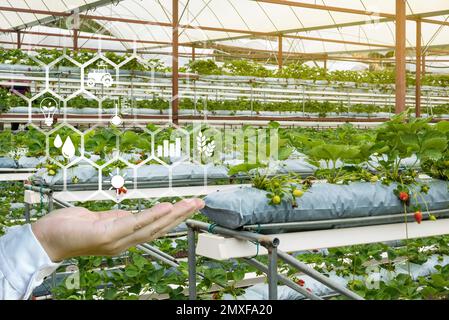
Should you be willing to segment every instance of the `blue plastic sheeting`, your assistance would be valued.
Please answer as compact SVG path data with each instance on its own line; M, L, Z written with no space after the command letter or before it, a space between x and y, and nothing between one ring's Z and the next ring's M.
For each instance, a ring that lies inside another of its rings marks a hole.
M126 168L119 171L122 176L126 175L126 179L131 180L135 179L140 182L150 181L157 182L169 182L170 176L173 181L178 180L184 180L203 179L206 177L211 180L218 179L226 179L231 177L228 174L228 167L224 165L220 165L208 164L202 165L191 163L179 163L171 166L171 167L158 164L143 165L134 169L130 168ZM77 166L66 170L66 183L70 184L74 177L78 178L79 183L97 183L100 171L82 159ZM273 173L287 173L292 172L301 173L305 175L311 175L314 171L314 167L309 164L303 159L297 159L295 160L286 160L272 168ZM63 169L59 170L55 176L49 176L46 169L42 167L32 178L39 183L42 182L46 185L50 186L64 183L64 179ZM109 176L104 176L103 181L111 180ZM112 173L115 174L115 169Z
M227 172L227 168L223 166L215 166L211 164L203 165L199 165L188 163L182 163L171 167L155 164L142 166L135 169L127 168L119 171L120 175L124 176L126 180L136 180L140 182L168 182L170 177L174 180L204 179L205 176L209 179L219 179L228 178ZM83 164L67 170L66 181L69 185L74 177L78 178L79 183L97 183L99 178L99 170L89 164ZM57 174L53 176L49 176L46 169L41 169L32 177L37 183L42 182L46 185L51 186L57 184L62 184L64 179L63 170L58 170ZM109 176L103 176L103 181L108 181L112 178ZM113 169L112 175L117 174Z
M15 160L7 157L0 157L0 168L5 168L10 169L17 168L18 166Z
M37 157L39 158L34 157L30 157L22 156L24 157L20 157L18 161L18 167L21 168L35 168L45 160L45 157Z
M393 192L397 185L393 184L386 186L379 183L368 183L358 182L347 185L340 185L324 183L315 183L301 198L297 198L297 207L293 208L291 203L285 200L276 206L270 205L265 191L250 187L239 187L210 194L205 199L206 206L200 211L220 226L235 229L245 225L254 224L313 221L386 215L393 214L399 214L404 212L403 205ZM430 190L428 194L423 196L430 210L437 210L449 208L448 183L440 180L429 180ZM417 197L419 203L425 208L422 198ZM415 204L414 199L411 204Z

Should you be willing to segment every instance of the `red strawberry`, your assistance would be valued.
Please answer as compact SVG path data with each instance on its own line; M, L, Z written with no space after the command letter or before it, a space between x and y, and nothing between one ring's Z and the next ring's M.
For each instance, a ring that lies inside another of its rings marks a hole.
M125 187L121 187L117 189L117 193L118 195L125 194L127 193L127 189Z
M420 224L423 218L423 215L421 211L416 211L414 215L414 218L417 223Z
M404 202L408 201L409 199L409 194L407 192L401 191L399 194L399 199Z
M303 281L305 280L299 279L295 282L300 286L304 286L305 282Z

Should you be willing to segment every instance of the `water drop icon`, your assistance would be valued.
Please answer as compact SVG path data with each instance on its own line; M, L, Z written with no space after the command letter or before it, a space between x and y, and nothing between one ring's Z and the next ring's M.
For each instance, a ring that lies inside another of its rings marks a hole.
M54 145L56 148L60 148L62 145L62 140L59 134L58 134L55 139L54 141Z
M75 147L70 137L67 137L67 138L62 148L62 155L66 158L70 159L71 158L75 155Z

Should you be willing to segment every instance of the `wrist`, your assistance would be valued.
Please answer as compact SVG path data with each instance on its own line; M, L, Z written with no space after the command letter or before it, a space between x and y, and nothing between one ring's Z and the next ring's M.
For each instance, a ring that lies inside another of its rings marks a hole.
M49 239L49 237L48 232L45 232L42 227L38 220L37 222L31 224L31 228L34 235L44 250L47 254L51 261L56 263L62 261L63 259L56 251L51 244L52 243Z

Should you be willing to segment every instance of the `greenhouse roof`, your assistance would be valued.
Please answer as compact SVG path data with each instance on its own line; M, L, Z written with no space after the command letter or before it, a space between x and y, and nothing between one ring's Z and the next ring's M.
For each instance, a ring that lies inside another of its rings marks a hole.
M179 0L179 42L181 47L215 48L226 51L241 50L272 52L278 51L278 36L282 34L282 49L286 55L313 54L338 54L360 51L394 51L395 39L395 0L303 0L299 1L263 0ZM4 46L12 45L18 41L16 31L21 29L22 45L45 44L71 47L72 42L69 37L76 22L72 14L79 13L82 20L95 21L96 32L80 34L79 47L98 47L98 38L103 36L114 40L102 40L102 47L114 50L130 50L134 48L157 52L171 46L172 32L172 0L77 0L67 1L45 0L0 0L0 31L4 32L0 39ZM424 47L449 45L449 8L447 0L407 0L407 47L414 48L416 41L416 18L422 20L422 39ZM52 22L58 29L50 30L44 25Z

